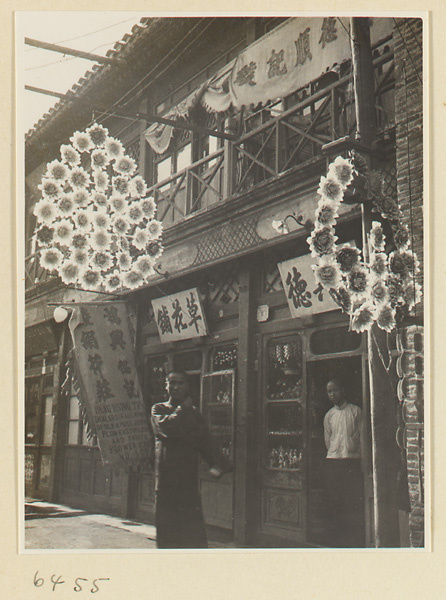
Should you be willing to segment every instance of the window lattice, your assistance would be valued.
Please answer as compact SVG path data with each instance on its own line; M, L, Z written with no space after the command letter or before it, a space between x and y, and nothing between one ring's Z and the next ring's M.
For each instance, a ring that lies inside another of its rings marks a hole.
M140 141L138 137L137 139L132 142L126 146L126 154L136 162L139 167L140 159Z

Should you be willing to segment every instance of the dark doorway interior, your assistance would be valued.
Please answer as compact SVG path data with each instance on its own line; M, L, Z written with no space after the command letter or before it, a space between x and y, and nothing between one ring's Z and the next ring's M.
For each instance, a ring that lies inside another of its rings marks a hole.
M361 357L337 358L312 362L307 363L308 432L309 443L308 464L308 505L309 509L308 522L308 540L312 543L324 546L330 545L328 519L323 476L326 453L323 424L324 416L332 406L326 394L326 384L332 378L336 378L343 382L347 401L363 408L362 395L362 374Z

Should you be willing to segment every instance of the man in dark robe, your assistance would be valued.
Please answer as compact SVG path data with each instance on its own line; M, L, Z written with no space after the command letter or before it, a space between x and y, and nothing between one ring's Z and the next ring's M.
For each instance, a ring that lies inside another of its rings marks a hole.
M218 478L231 468L214 448L209 431L201 414L193 405L193 401L189 394L189 383L187 373L179 371L173 371L168 374L167 383L169 398L167 402L156 404L152 407L152 423L155 436L155 472L157 548L207 548L207 540L198 485L198 458L200 454L209 463L211 476Z

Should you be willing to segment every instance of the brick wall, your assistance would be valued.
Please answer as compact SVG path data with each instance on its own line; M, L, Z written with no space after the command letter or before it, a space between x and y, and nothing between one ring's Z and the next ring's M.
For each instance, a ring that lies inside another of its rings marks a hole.
M423 115L422 56L422 32L423 24L421 19L397 19L394 26L395 68L396 85L395 90L397 189L399 203L404 215L404 221L411 231L413 248L420 262L421 271L417 279L423 289ZM422 348L412 349L418 357L418 368L414 369L414 363L410 359L400 373L399 397L401 408L405 417L405 442L407 453L408 478L411 507L409 518L410 545L414 547L424 546L424 481L423 375ZM423 313L423 301L412 312L418 323L422 323ZM407 339L416 334L422 339L422 327L408 329L403 335Z

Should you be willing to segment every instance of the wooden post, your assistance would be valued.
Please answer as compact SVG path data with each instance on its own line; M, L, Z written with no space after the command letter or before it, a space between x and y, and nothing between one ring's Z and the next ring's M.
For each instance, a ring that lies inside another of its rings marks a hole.
M387 346L386 333L374 324L368 335L368 354L373 472L374 510L374 524L375 546L380 547L399 547L398 513L396 503L397 471L397 448L395 440L396 424L396 414L394 394L389 374L383 364L387 357ZM373 66L368 18L351 18L351 34L357 138L365 148L370 149L375 136L376 126L376 119ZM367 236L372 224L371 206L366 202L362 207L363 260L368 261L368 244Z
M224 170L223 181L223 199L225 200L232 196L235 184L236 166L234 147L233 142L229 140L224 140L224 161L223 166ZM234 118L228 118L225 123L225 132L233 132L236 128L236 122Z
M254 394L253 390L254 382L254 286L253 270L245 265L240 276L238 368L237 396L238 400L235 407L236 436L235 441L235 463L236 467L234 475L234 538L236 543L241 544L249 542L252 534L254 507L253 491L255 468L255 461L257 457L253 451L254 418L253 411Z
M62 326L59 344L58 361L54 376L54 384L55 392L53 400L53 407L54 423L51 456L50 487L49 502L58 502L62 483L64 454L67 431L67 403L61 389L66 373L65 363L67 356L68 325L66 321Z

